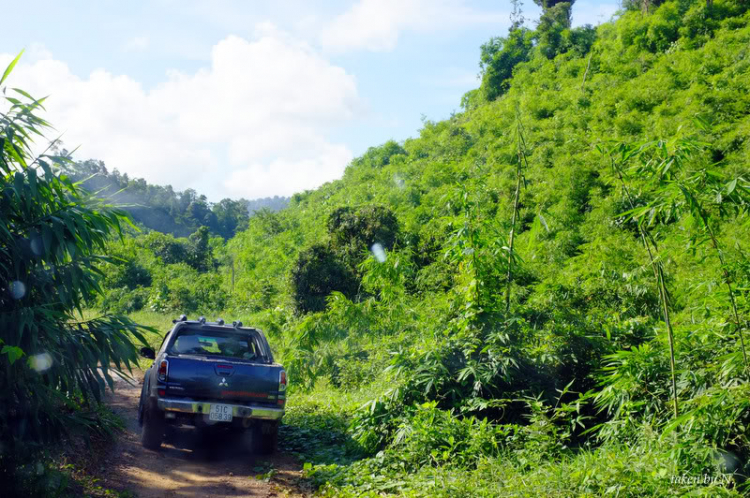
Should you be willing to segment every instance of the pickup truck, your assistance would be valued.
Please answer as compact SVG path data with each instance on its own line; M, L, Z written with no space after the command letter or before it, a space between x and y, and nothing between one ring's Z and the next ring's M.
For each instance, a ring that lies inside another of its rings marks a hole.
M203 317L196 321L189 321L184 315L174 321L174 327L166 334L158 351L148 348L141 348L141 356L155 360L145 374L138 411L138 421L142 428L142 446L156 451L161 447L167 424L191 425L199 429L222 428L240 431L252 431L251 438L254 451L267 454L275 450L279 424L285 412L286 392L286 373L282 366L274 361L269 345L263 333L259 329L244 327L240 321L227 326L222 319L207 323Z

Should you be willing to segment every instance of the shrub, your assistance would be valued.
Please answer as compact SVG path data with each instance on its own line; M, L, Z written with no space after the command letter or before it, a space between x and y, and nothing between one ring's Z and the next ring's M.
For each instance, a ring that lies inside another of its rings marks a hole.
M355 256L370 250L374 243L378 243L385 249L392 249L399 235L399 223L395 215L389 208L382 206L365 206L357 209L346 207L337 208L329 216L327 225L333 247L340 252L349 253Z
M317 244L300 253L291 272L292 294L297 310L301 313L306 313L325 310L327 297L334 291L341 293L350 299L356 295L358 288L358 281L352 270L339 261L338 257L327 245Z

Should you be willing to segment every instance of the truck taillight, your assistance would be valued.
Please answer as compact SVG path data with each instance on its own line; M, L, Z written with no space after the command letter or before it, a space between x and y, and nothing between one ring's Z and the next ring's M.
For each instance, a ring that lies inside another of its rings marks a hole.
M286 391L287 384L287 380L286 373L283 369L280 373L279 380L279 392L281 393Z
M166 381L168 376L168 368L169 364L168 360L165 359L160 362L158 372L158 380L162 381Z

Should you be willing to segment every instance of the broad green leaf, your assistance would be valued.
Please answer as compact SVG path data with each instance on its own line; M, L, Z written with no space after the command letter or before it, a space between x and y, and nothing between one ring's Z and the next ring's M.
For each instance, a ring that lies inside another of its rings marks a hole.
M14 346L5 345L0 352L0 354L4 354L8 356L8 360L12 366L19 358L21 358L25 353L21 348Z
M737 179L735 178L727 184L727 189L726 187L727 195L731 195L734 191L737 185Z

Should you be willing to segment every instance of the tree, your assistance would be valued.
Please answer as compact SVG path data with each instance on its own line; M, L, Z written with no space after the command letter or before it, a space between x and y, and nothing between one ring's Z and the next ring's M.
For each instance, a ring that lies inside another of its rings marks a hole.
M236 201L228 198L214 204L208 202L207 198L190 189L181 193L175 192L171 186L152 185L142 178L128 179L115 171L109 174L103 161L91 160L72 162L64 166L65 173L97 197L104 198L117 204L131 215L133 219L147 228L180 237L188 236L200 226L206 225L212 233L217 234L226 239L231 238L238 231L245 229L249 218L247 200L241 199ZM277 198L277 205L283 204L285 199ZM64 149L60 154L65 155Z
M493 101L508 90L510 78L512 77L514 68L520 63L528 61L531 57L533 46L533 32L525 28L519 28L510 32L507 37L494 37L481 46L480 65L482 80L480 88L480 92L485 101Z
M389 250L393 248L399 235L399 223L394 213L388 208L384 206L366 206L359 208L343 207L335 209L329 216L327 224L332 246L339 256L356 271L356 267L364 259L362 255L367 253L376 243L380 244L384 249Z
M143 244L154 253L154 255L160 258L164 264L174 264L182 262L187 262L188 258L187 251L185 245L171 235L157 232L151 232L141 239Z
M212 206L212 210L216 224L215 231L225 239L231 238L238 231L246 229L249 218L247 203L244 199L236 200L225 198Z
M299 254L291 273L292 295L298 312L303 313L322 311L326 310L326 301L329 295L335 291L341 293L350 299L356 295L359 283L353 271L341 262L335 253L325 244L316 244Z
M554 8L559 5L567 3L569 5L568 10L576 0L534 0L534 3L541 7L545 11Z
M211 248L209 244L209 231L207 226L201 226L199 229L188 237L187 252L187 263L200 272L205 272L213 268L213 260Z
M210 209L205 195L201 195L190 203L186 211L186 218L193 222L199 226L204 225L208 226L215 225L215 216Z
M745 180L741 177L728 178L712 169L715 165L702 164L689 168L692 158L706 152L707 145L694 139L683 139L668 142L661 140L641 145L637 150L642 163L636 171L648 179L654 186L653 200L645 206L633 210L633 217L641 223L652 224L656 221L690 218L697 221L698 230L690 236L690 246L694 251L703 244L710 244L720 263L722 279L727 291L727 298L731 313L730 319L739 343L746 375L749 367L743 331L744 320L740 318L737 303L737 293L725 254L726 250L717 236L717 219L746 212L750 203L750 189L744 186ZM701 123L707 132L712 131L707 124Z
M554 58L561 50L563 38L563 32L571 28L571 11L573 2L561 2L550 0L535 0L535 2L543 8L543 12L540 18L537 30L538 43L540 52L545 56L550 59Z
M522 27L526 20L524 16L522 11L523 3L521 0L511 0L512 6L512 10L510 16L511 25L509 31L514 31Z

